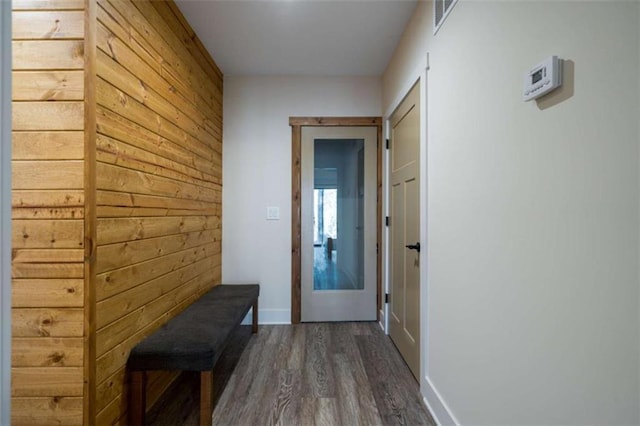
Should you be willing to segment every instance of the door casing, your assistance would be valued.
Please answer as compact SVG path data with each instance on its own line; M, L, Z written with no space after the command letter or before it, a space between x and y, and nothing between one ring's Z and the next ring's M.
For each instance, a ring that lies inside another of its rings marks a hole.
M301 276L302 268L301 261L302 257L301 246L301 191L302 187L301 172L301 141L302 127L308 126L315 127L377 127L377 180L376 184L377 200L376 207L377 211L376 240L378 249L376 262L377 278L377 297L376 308L378 321L382 302L382 281L381 276L382 270L381 256L382 219L382 117L290 117L289 122L292 129L292 248L291 293L291 324L297 324L301 322Z

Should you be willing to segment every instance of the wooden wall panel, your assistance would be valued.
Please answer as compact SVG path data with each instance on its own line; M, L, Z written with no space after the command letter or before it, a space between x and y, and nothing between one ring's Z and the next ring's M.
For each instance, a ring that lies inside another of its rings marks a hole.
M35 426L42 426L57 425L74 426L82 424L83 403L83 399L79 397L58 397L30 398L14 398L12 404L12 418L13 424L17 424Z
M48 366L65 366L80 367L83 363L83 343L82 338L18 338L13 342L12 357L12 363L14 367L33 366L47 367Z
M12 31L14 40L33 39L84 39L84 11L14 11L12 19Z
M13 66L14 70L67 70L82 69L84 65L84 42L81 40L27 40L25 41L15 41L12 43L13 55Z
M82 10L84 7L84 0L12 0L12 7L14 11L23 10L34 10L32 11L41 10Z
M131 347L221 281L222 120L222 74L172 1L92 0L13 0L13 14L12 269L13 285L12 420L14 424L126 424L127 401L126 362ZM152 405L177 374L153 374L149 382L148 405Z
M12 425L81 424L83 411L84 357L84 229L84 117L84 0L13 0L13 121L12 164L13 186L12 203L13 219L12 258Z
M127 403L126 361L130 350L138 342L185 308L204 292L220 282L221 271L222 107L222 75L173 4L160 1L98 0L96 34L96 189L96 238L95 281L92 286L95 292L96 352L96 424L126 423ZM149 403L153 402L176 374L154 375L149 385Z
M35 132L24 131L14 133L12 140L12 155L14 160L82 160L84 156L83 144L84 132L80 131Z
M14 100L19 101L29 100L36 101L49 101L54 100L65 101L75 101L82 100L84 96L84 76L82 71L72 70L68 71L19 71L13 73L12 88Z

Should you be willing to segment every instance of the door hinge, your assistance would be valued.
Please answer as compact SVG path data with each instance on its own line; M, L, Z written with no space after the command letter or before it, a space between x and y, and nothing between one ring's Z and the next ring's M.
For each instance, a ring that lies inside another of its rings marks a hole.
M389 293L385 293L385 302L386 304L390 303L390 297Z
M386 149L389 150L390 148L390 141L387 137L386 142Z
M390 218L391 217L387 216L385 218L385 226L389 227L390 225Z
M376 255L379 255L379 245L380 244L376 243Z

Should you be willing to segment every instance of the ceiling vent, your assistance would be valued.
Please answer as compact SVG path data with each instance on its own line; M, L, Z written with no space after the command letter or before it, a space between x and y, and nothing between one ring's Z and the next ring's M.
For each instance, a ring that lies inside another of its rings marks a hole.
M434 0L434 35L439 30L448 15L453 7L457 2L457 0Z

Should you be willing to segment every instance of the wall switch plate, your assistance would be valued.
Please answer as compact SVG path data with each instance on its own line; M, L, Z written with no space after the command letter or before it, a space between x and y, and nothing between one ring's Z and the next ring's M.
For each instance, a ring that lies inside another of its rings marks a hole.
M279 220L280 218L279 211L279 207L271 206L267 208L267 220Z

